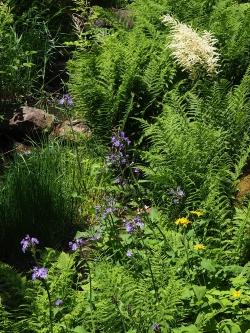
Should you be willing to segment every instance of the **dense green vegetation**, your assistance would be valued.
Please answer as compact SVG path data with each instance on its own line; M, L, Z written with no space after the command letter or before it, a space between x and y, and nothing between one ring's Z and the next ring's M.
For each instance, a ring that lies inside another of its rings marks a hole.
M60 118L82 119L90 129L91 135L75 137L71 122L73 141L56 139L46 133L33 146L30 154L14 154L12 161L5 162L1 176L0 203L0 333L97 333L101 332L120 333L250 333L250 327L250 189L239 196L238 184L249 177L250 129L250 4L245 0L157 0L111 1L63 0L56 2L48 0L27 2L8 0L0 3L0 107L8 101L42 107L49 111L56 108Z

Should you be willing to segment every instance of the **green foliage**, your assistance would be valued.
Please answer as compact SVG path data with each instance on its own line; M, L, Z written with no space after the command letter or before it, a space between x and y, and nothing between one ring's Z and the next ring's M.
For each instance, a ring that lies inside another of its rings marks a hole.
M93 206L96 199L100 194L104 186L105 172L102 171L102 166L96 161L94 165L90 157L84 156L79 152L77 154L55 143L43 147L42 152L35 148L31 155L26 158L22 156L18 158L13 165L11 165L2 182L2 187L0 195L1 235L1 243L4 244L1 248L1 258L6 258L13 259L13 256L20 256L19 244L24 235L31 233L42 239L44 245L58 248L62 246L66 240L73 236L76 228L83 228L86 222L87 217L93 210ZM13 250L9 251L8 245L11 242ZM82 207L86 208L82 213Z
M83 43L83 49L76 52L73 60L69 62L69 67L71 75L70 84L70 89L76 101L76 112L83 115L84 117L93 127L97 133L110 133L112 128L118 125L122 128L126 127L131 117L137 117L146 114L151 116L156 113L161 100L161 96L172 82L175 74L175 69L164 46L165 36L158 31L150 22L142 21L141 15L134 18L135 25L129 32L121 26L115 31L105 32L104 28L102 35L96 32L96 44L89 49L84 47L85 40Z
M214 9L212 14L209 19L209 29L211 29L219 40L220 46L220 51L222 55L222 65L225 75L232 80L238 82L244 73L249 63L250 37L250 28L248 23L250 19L250 4L246 3L238 4L237 2L230 0L224 0L218 2Z
M13 17L11 13L9 8L5 5L1 3L0 8L1 25L0 28L0 71L1 75L0 84L0 92L1 98L11 98L14 94L14 96L29 91L32 84L31 72L33 64L32 59L33 52L24 48L22 42L22 37L17 35L13 27Z
M60 3L52 1L31 1L33 2L7 0L4 4L0 5L1 18L0 39L0 71L1 75L0 84L0 92L1 100L29 100L42 94L47 90L58 88L58 75L59 67L55 65L59 60L62 64L67 57L65 49L61 44L68 39L73 39L69 35L72 29L70 13L72 1L61 1ZM64 23L61 22L63 18Z
M0 194L0 228L1 256L28 273L26 278L6 264L0 264L0 333L86 333L90 332L131 333L230 333L249 333L250 321L249 217L250 207L249 194L240 202L236 201L237 186L241 177L249 174L250 132L249 69L249 3L229 0L179 0L147 0L103 2L76 0L74 22L78 41L69 44L77 47L69 63L69 87L74 99L72 113L84 118L95 134L85 143L82 138L70 146L64 146L51 142L42 148L35 148L29 156L19 156L9 166L2 178L2 188ZM22 65L22 54L31 49L38 52L30 55L36 66L36 73L46 82L47 64L52 63L54 46L57 39L53 23L68 11L71 1L47 1L30 3L24 2L11 13L7 6L1 5L0 38L10 38L10 26L19 42L9 43L21 45L18 54ZM221 70L217 77L188 77L175 62L167 48L169 29L162 24L161 17L168 14L203 33L205 29L211 30L218 40ZM21 260L20 240L27 234L39 238L39 246L32 245L25 254L27 261ZM48 277L31 280L31 267L36 266L48 268ZM123 158L123 163L105 163L104 155L109 152ZM110 139L113 132L112 149L99 143ZM124 138L124 133L117 131L125 129L129 133L130 145ZM13 53L10 52L6 64L13 64ZM43 41L40 48L32 36ZM7 88L11 90L11 83L5 78ZM12 19L18 17L20 22L15 25ZM53 18L46 8L52 9Z

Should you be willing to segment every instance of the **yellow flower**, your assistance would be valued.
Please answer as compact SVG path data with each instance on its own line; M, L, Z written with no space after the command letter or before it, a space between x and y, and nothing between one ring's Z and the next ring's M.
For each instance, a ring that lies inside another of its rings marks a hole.
M232 292L232 296L236 298L240 298L241 294L241 292L240 291L236 291L236 290Z
M190 225L191 223L191 222L188 218L184 217L177 219L175 222L176 225L181 225L179 226L187 227L189 223Z
M194 245L193 248L198 251L204 250L205 249L205 245L200 243L198 243Z
M190 213L197 216L198 217L200 217L204 215L206 213L204 211L200 210L193 210L195 211L191 211Z

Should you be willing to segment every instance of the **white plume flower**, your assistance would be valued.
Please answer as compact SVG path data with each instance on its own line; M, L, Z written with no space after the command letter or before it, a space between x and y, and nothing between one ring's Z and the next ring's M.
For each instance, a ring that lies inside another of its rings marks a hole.
M162 19L162 22L170 27L171 31L171 40L167 47L172 51L172 55L180 66L187 71L194 77L197 75L197 71L201 68L206 71L208 75L213 75L218 73L219 61L219 54L216 47L217 39L209 32L205 31L200 34L190 27L185 24L179 22L169 15L165 15Z

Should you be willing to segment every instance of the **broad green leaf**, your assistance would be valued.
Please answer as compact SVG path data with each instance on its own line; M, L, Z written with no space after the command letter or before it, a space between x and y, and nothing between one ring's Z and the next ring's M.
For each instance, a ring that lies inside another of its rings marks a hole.
M230 320L226 320L220 323L219 328L221 333L242 333L240 326L232 321L232 320L228 319Z
M194 285L193 288L195 295L196 296L198 301L199 301L205 296L206 292L206 286L200 286Z
M210 259L203 259L201 262L201 267L210 272L215 272L216 270L216 264Z

